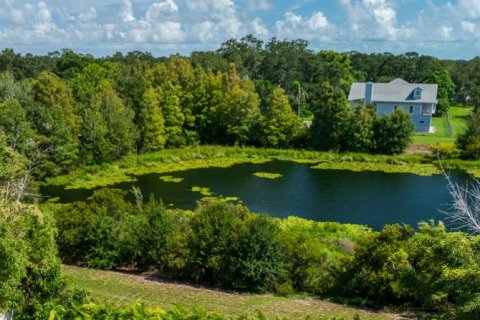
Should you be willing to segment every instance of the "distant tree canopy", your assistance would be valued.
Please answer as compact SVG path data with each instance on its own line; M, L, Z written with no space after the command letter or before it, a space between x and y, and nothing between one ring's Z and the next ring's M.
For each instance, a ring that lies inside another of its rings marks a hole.
M305 40L282 40L273 38L266 42L248 35L240 39L231 39L222 44L217 51L194 52L188 57L174 56L157 58L146 52L115 53L114 55L100 58L66 49L43 56L21 55L8 48L0 52L0 127L4 130L8 145L31 160L39 177L65 173L80 165L98 164L110 161L131 153L142 153L194 144L248 145L271 147L312 147L325 150L400 153L403 147L388 151L378 147L381 143L375 130L381 127L372 112L361 108L352 111L345 98L353 81L386 81L399 77L411 82L433 82L439 84L439 114L446 111L451 101L480 104L480 59L465 61L443 60L411 52L400 55L385 54L339 53L332 51L312 51ZM310 131L296 118L299 110L302 116L315 117ZM306 144L308 134L311 145Z

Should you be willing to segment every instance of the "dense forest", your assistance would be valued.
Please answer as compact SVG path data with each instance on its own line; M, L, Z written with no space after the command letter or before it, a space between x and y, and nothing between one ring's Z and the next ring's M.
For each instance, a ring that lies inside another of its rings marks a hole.
M352 110L345 98L353 81L386 81L399 77L412 82L439 82L439 114L446 110L450 102L476 104L480 94L477 90L479 60L461 61L446 61L410 52L402 55L382 54L343 53L309 50L307 41L299 40L290 41L273 39L265 43L249 35L238 40L232 39L222 44L217 51L192 53L189 57L174 56L157 58L146 52L117 53L111 56L98 58L65 50L43 56L21 55L10 49L3 50L0 55L0 124L7 137L8 145L32 161L32 170L39 177L63 174L78 166L109 162L131 153L147 153L162 149L197 144L244 145L279 148L311 148L323 150L351 151L389 154L402 152L408 144L413 129L407 116L399 112L391 117L377 118L370 109ZM313 120L310 129L301 119ZM392 130L399 134L392 140Z

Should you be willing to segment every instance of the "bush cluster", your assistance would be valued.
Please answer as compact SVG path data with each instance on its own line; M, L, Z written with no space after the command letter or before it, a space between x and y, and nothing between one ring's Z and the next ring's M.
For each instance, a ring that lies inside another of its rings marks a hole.
M326 283L331 283L330 267L352 253L354 241L368 234L369 230L365 227L332 223L318 223L296 218L281 220L251 213L246 207L221 200L211 200L201 203L193 213L186 213L174 210L167 210L163 204L151 198L148 202L138 201L134 204L129 193L113 189L97 190L87 201L63 205L53 205L56 215L58 231L57 240L60 255L64 262L102 269L125 268L147 269L156 268L163 276L179 279L186 279L217 286L261 292L279 290L287 293L296 290L325 293Z
M480 315L480 260L478 255L480 237L468 237L462 232L447 232L443 224L421 223L417 232L410 226L394 225L386 226L381 232L373 233L359 241L355 249L354 258L343 266L344 270L337 278L336 288L339 295L356 299L361 298L371 305L382 306L390 304L402 305L414 309L440 312L445 318L460 319L478 319Z
M476 319L480 314L480 259L478 253L480 249L480 239L460 232L447 232L443 224L421 223L417 230L405 225L388 225L380 233L361 226L314 222L292 217L283 220L254 214L242 205L232 204L222 200L209 200L200 204L194 212L188 213L167 209L159 202L152 199L145 203L138 199L135 204L129 202L129 195L123 191L106 189L97 191L88 201L55 206L58 230L57 240L61 257L66 262L107 269L127 267L141 269L156 268L162 276L178 279L186 279L214 286L260 292L272 291L282 295L288 295L298 291L343 298L355 302L378 307L393 305L438 313L447 318Z

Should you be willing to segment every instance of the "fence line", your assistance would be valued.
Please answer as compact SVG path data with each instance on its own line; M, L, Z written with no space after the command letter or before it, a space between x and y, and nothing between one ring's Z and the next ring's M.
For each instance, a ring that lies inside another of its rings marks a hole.
M447 110L446 114L446 118L445 116L447 122L446 135L447 137L451 137L453 134L453 125L450 116L450 114Z

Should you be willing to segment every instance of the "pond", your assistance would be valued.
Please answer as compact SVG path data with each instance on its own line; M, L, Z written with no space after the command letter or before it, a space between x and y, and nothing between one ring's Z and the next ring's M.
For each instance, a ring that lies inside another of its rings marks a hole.
M282 217L293 215L317 221L335 221L345 223L365 224L377 230L390 223L404 223L415 225L420 221L425 221L430 219L445 220L445 215L439 210L449 210L451 203L451 198L447 190L445 177L438 175L425 177L411 174L399 174L367 171L361 172L311 169L309 164L301 164L293 162L276 160L262 164L247 163L235 165L229 168L218 168L196 169L165 174L150 174L138 176L136 182L120 183L111 187L131 190L132 186L140 187L145 198L152 194L167 203L182 209L193 209L198 201L204 196L200 193L191 191L193 187L208 187L214 196L237 197L252 211L267 213L273 216ZM48 186L41 190L44 196L59 197L59 202L69 202L86 199L94 191L81 189L67 190L57 186ZM462 184L468 179L468 175L462 172L456 171L450 173L451 179ZM254 176L256 172L278 173L283 175L275 180ZM167 175L184 180L178 182L165 182L158 177Z

